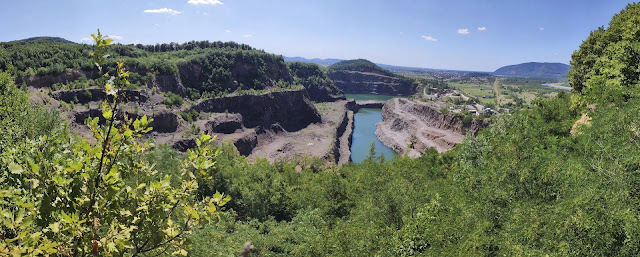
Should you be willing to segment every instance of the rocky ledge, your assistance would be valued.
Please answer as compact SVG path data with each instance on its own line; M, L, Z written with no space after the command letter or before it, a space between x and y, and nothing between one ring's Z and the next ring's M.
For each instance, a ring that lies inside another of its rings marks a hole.
M396 76L389 76L382 74L371 72L349 71L338 71L329 73L328 76L334 81L335 85L345 93L350 94L372 94L395 95L408 96L415 93L417 86L412 80Z
M383 122L377 124L376 135L381 142L401 154L407 154L412 157L418 157L426 148L434 147L440 152L451 150L454 146L462 141L465 135L476 135L478 131L488 125L487 121L473 119L468 124L464 124L461 118L456 116L440 113L437 108L426 103L415 102L405 99L394 98L386 102L382 110L382 114Z
M242 120L244 127L253 128L258 126L267 127L272 124L279 123L286 131L296 131L306 127L310 124L322 122L320 115L306 94L305 90L298 90L296 91L290 91L274 92L258 95L240 95L208 99L200 102L190 107L188 111L219 113L238 113L242 116Z

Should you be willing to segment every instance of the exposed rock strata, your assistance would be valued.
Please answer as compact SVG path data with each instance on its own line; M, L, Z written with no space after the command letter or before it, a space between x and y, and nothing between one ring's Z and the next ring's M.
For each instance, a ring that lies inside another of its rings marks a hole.
M174 132L178 129L179 123L177 115L167 110L162 110L152 114L146 116L153 119L149 126L153 127L153 132L164 133L170 133ZM73 115L75 123L80 124L84 124L87 118L91 117L92 118L99 117L99 124L105 124L106 120L102 115L102 109L89 109L89 110L77 112ZM138 119L144 116L134 113L121 111L115 116L119 119L123 119L126 115L129 119Z
M353 101L348 102L347 106L350 110L354 112L358 112L360 108L372 108L379 109L383 107L385 103L385 101L368 100L364 101L355 101L351 100Z
M98 76L98 73L93 71L89 72L77 69L70 69L60 74L54 75L29 75L21 77L18 77L15 79L17 84L21 84L24 83L28 86L36 88L49 87L54 84L59 83L66 83L74 81L82 77L93 78Z
M152 88L156 88L163 92L171 92L178 95L182 96L186 96L187 90L185 86L183 85L181 76L177 74L176 75L172 75L154 74L151 80L147 85L147 87Z
M415 102L405 99L394 98L386 102L382 110L382 114L383 122L377 124L376 134L382 143L395 150L400 154L408 154L409 156L416 157L428 147L434 147L440 152L451 150L456 144L461 142L465 135L476 135L479 130L487 126L488 122L474 119L468 124L463 124L462 119L459 117L440 113L436 108L424 103Z
M225 115L216 117L210 121L205 124L206 129L205 133L209 134L210 133L219 133L230 134L236 132L236 130L242 129L242 116L239 114L227 114Z
M260 95L242 95L208 99L201 102L188 109L191 111L221 113L227 112L232 113L238 113L242 115L243 125L248 128L253 128L257 126L267 126L278 122L282 127L288 131L296 131L306 127L310 124L321 122L321 117L306 95L304 90L295 91L273 92Z
M340 124L336 129L336 140L334 144L334 148L333 153L335 161L337 164L341 165L351 161L351 148L353 135L354 123L354 112L347 109L344 114L344 116Z
M232 142L240 154L244 156L249 156L252 152L254 148L258 145L258 140L257 133L254 131L248 131L250 132L243 133L243 135Z
M101 101L105 99L105 94L104 89L98 88L89 88L91 89L63 90L50 93L52 97L57 100L62 101L69 103L73 102L82 104L90 102ZM136 90L120 89L118 91L119 99L124 99L128 102L137 102L139 103L147 101L149 97L145 91L140 90ZM107 100L111 100L111 98Z
M395 76L389 76L372 72L346 71L338 71L327 74L334 82L337 87L347 94L374 94L391 95L408 96L415 93L417 86L412 80Z
M178 140L172 144L172 147L180 152L185 152L189 149L195 148L197 145L195 139L191 138L187 138L189 139L182 139Z

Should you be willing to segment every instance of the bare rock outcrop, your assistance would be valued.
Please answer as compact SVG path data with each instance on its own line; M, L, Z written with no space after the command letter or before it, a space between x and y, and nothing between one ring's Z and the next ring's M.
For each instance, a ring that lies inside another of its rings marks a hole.
M242 116L239 114L224 114L226 115L216 117L206 123L205 125L206 131L204 132L208 134L211 133L219 133L228 134L235 133L237 130L242 129Z
M253 128L259 126L266 127L271 124L278 123L287 131L296 131L306 127L310 124L322 122L321 116L308 98L304 90L298 90L296 91L290 91L274 92L258 95L240 95L208 99L200 102L189 108L189 111L221 113L227 112L232 113L238 113L242 115L243 125L248 128Z
M153 120L150 124L151 127L153 127L153 131L161 133L171 133L176 132L179 125L178 116L174 113L167 110L163 110L151 115Z
M154 74L151 81L146 85L150 88L156 87L163 92L171 92L178 95L182 96L186 96L187 90L185 86L183 85L181 77L177 74L173 75Z
M66 90L57 91L50 93L52 97L57 100L62 101L69 103L73 102L82 104L90 102L101 101L105 99L105 94L104 89L98 88L92 88L88 89ZM119 99L123 99L128 102L136 102L140 103L145 102L150 98L144 90L138 90L120 89L117 94L119 95ZM108 100L111 101L112 97L110 96Z
M415 93L417 86L412 80L396 76L390 76L373 72L347 71L338 71L336 72L331 72L327 75L334 81L335 85L345 93L350 94L372 94L395 95L408 96Z
M258 137L255 131L250 131L246 133L245 133L240 137L234 140L233 143L236 148L241 155L245 156L249 156L252 152L254 148L258 145Z
M153 119L149 126L153 127L153 132L164 133L171 133L176 132L179 125L178 116L174 113L167 110L162 110L147 116ZM99 124L106 124L106 119L102 115L102 109L93 108L88 110L76 112L73 115L75 123L80 124L84 124L87 118L92 118L99 117ZM120 111L120 112L116 114L116 118L121 120L124 119L125 115L130 119L137 119L142 118L143 115L138 114L129 112Z
M21 84L24 83L28 86L36 88L50 87L52 85L58 83L66 83L74 81L82 77L93 78L98 76L98 73L94 71L90 72L85 71L77 69L70 69L60 74L42 75L30 75L19 77L15 79L17 84Z
M197 145L195 139L191 138L187 138L189 139L183 139L175 141L172 145L173 148L180 152L185 152L190 149L195 148Z
M413 157L418 157L427 147L434 147L440 152L451 150L454 146L462 141L465 135L476 135L478 131L488 125L487 121L474 119L464 125L462 118L456 116L440 113L435 107L425 103L416 102L405 99L394 98L386 102L382 110L382 114L383 122L377 124L376 134L381 142L401 154L407 154Z

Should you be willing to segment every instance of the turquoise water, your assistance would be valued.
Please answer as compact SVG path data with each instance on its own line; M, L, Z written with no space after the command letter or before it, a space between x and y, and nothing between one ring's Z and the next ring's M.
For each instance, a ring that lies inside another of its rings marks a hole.
M376 156L380 156L380 154L384 154L385 159L389 160L398 154L390 148L381 143L377 138L375 134L376 128L375 124L382 121L381 113L381 109L363 108L358 111L354 116L354 124L355 126L353 136L353 140L351 148L351 157L353 162L359 163L365 160L372 140L375 144ZM368 101L373 99L364 99Z
M400 96L381 95L363 94L345 94L346 99L353 99L357 101L367 100L386 101L393 98L400 97Z

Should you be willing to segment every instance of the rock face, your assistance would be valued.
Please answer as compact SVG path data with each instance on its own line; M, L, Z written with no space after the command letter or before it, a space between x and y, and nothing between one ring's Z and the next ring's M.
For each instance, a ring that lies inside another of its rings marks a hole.
M177 150L181 152L185 152L189 149L195 148L197 145L195 139L191 138L187 139L182 139L177 141L173 143L172 147Z
M154 120L148 125L153 127L153 132L164 133L169 133L176 132L179 125L179 123L177 115L167 110L163 110L154 114L146 115ZM105 124L106 120L102 115L102 109L89 109L89 110L77 112L74 115L74 119L77 124L84 124L85 120L90 117L94 118L95 117L99 117L99 124ZM120 112L116 115L118 119L123 119L125 114L130 119L140 119L143 115L127 112Z
M340 165L351 161L351 150L350 150L352 142L354 125L353 119L354 112L346 108L340 123L336 128L336 135L334 144L332 152L335 162Z
M186 96L187 91L184 85L183 85L181 77L178 75L165 75L157 74L152 77L152 80L148 83L147 87L151 88L155 87L159 89L160 91L165 92L171 92L178 95L182 96Z
M217 133L230 134L235 132L239 129L242 129L242 116L238 114L225 114L227 115L217 117L207 122L205 125L206 131L204 132L208 134L213 133Z
M378 128L375 133L382 143L402 154L409 154L409 156L416 157L428 147L434 147L440 152L448 151L461 142L465 135L476 135L480 129L488 126L488 122L474 119L465 125L460 117L440 113L436 108L424 103L415 102L405 99L394 98L386 102L382 110L383 123L377 124Z
M459 117L442 113L434 107L405 99L391 99L385 103L382 112L383 121L392 120L397 117L396 106L401 111L412 115L429 125L431 127L449 131L464 135L470 134L476 136L479 130L489 125L487 121L474 119L468 124L463 125L462 119Z
M312 123L320 123L322 118L308 98L304 90L295 91L273 92L260 95L243 95L215 98L205 100L191 107L188 111L194 110L198 112L231 113L238 113L242 115L242 122L245 127L252 128L259 126L266 127L271 124L278 123L287 131L296 131L306 127Z
M151 127L153 127L153 131L161 133L169 133L176 132L179 125L178 116L174 113L167 110L164 110L151 115L151 117L153 120L150 124Z
M340 100L344 100L346 99L343 93L338 91L335 91L329 88L307 87L307 91L310 98L310 100L317 102L332 102Z
M67 90L52 92L51 95L55 100L63 101L69 103L71 102L83 104L88 102L101 101L105 98L105 93L103 89L97 88L93 88L89 89ZM119 99L124 99L128 102L137 102L139 103L147 101L149 97L145 91L137 90L120 89L118 91ZM109 101L113 100L110 96Z
M258 139L257 135L255 131L250 131L252 132L246 133L232 142L236 148L241 155L246 156L250 155L255 147L258 145Z
M334 81L335 85L345 93L350 94L376 94L391 95L408 96L415 93L417 86L412 80L396 76L392 76L371 72L349 71L337 71L328 73L328 76Z
M54 75L29 75L21 77L16 78L16 82L18 85L24 83L28 86L36 88L48 87L56 83L65 83L74 81L84 76L88 78L93 78L98 76L98 72L87 72L82 70L74 69L70 69L60 74Z
M353 112L357 112L362 108L372 108L379 109L384 107L385 101L368 100L362 101L355 101L351 101L347 103L347 108L353 111Z

